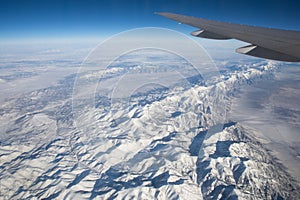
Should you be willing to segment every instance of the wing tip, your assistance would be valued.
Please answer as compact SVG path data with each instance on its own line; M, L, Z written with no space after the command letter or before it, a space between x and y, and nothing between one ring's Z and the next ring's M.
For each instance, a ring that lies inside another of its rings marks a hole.
M168 17L172 15L174 15L174 13L166 12L154 12L154 14L166 17Z
M154 14L165 14L169 13L172 14L169 12L167 12L155 11Z
M153 13L167 18L173 19L181 17L191 17L189 16L188 16L180 14L169 12L155 12Z

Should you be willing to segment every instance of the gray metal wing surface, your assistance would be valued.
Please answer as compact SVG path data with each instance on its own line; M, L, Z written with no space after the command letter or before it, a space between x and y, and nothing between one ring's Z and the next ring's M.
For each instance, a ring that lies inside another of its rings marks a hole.
M300 32L291 30L285 30L244 25L222 22L187 16L172 13L160 12L158 14L165 17L200 29L195 31L191 33L193 36L211 39L235 39L249 43L249 45L237 49L236 52L257 57L265 58L275 60L285 61L292 62L300 62Z

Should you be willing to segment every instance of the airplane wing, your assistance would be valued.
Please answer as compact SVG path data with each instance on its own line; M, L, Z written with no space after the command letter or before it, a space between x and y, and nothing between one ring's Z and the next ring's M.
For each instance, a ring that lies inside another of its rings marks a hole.
M300 32L298 31L276 29L244 25L209 20L170 13L162 12L157 13L158 14L165 17L176 21L182 23L195 27L202 29L198 30L191 33L191 35L198 37L213 39L236 39L249 43L251 44L237 49L236 52L257 57L265 58L275 60L294 62L300 62Z

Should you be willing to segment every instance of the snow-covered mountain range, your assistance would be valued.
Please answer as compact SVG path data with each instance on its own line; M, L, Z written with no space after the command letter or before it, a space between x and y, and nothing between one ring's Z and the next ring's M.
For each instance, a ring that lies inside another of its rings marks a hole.
M234 122L228 120L226 114L231 105L231 97L236 94L241 86L259 80L272 78L274 67L272 63L262 61L244 66L226 66L219 76L205 83L200 76L186 79L182 83L178 79L167 87L151 86L133 92L125 98L110 96L116 87L112 84L126 73L133 72L138 76L161 71L151 65L146 71L141 65L129 69L118 65L100 72L105 77L101 79L102 87L98 87L91 105L84 97L89 85L99 84L99 76L92 71L66 77L54 86L32 92L6 102L1 108L1 121L6 121L6 125L2 125L0 155L0 199L175 199L296 199L300 197L299 186L263 145L254 136L251 131ZM83 90L74 94L74 81L81 81Z

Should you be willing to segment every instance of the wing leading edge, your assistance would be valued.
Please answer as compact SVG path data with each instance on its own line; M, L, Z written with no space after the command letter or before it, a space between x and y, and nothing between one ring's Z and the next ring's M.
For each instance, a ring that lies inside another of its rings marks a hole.
M158 14L165 17L176 21L182 23L195 27L202 29L198 30L191 33L193 36L211 39L217 39L221 40L228 39L235 39L243 41L252 44L247 46L243 47L237 49L236 52L252 56L276 60L292 62L300 62L300 32L296 31L268 28L252 26L221 22L199 18L192 17L176 14L171 13L159 12Z

